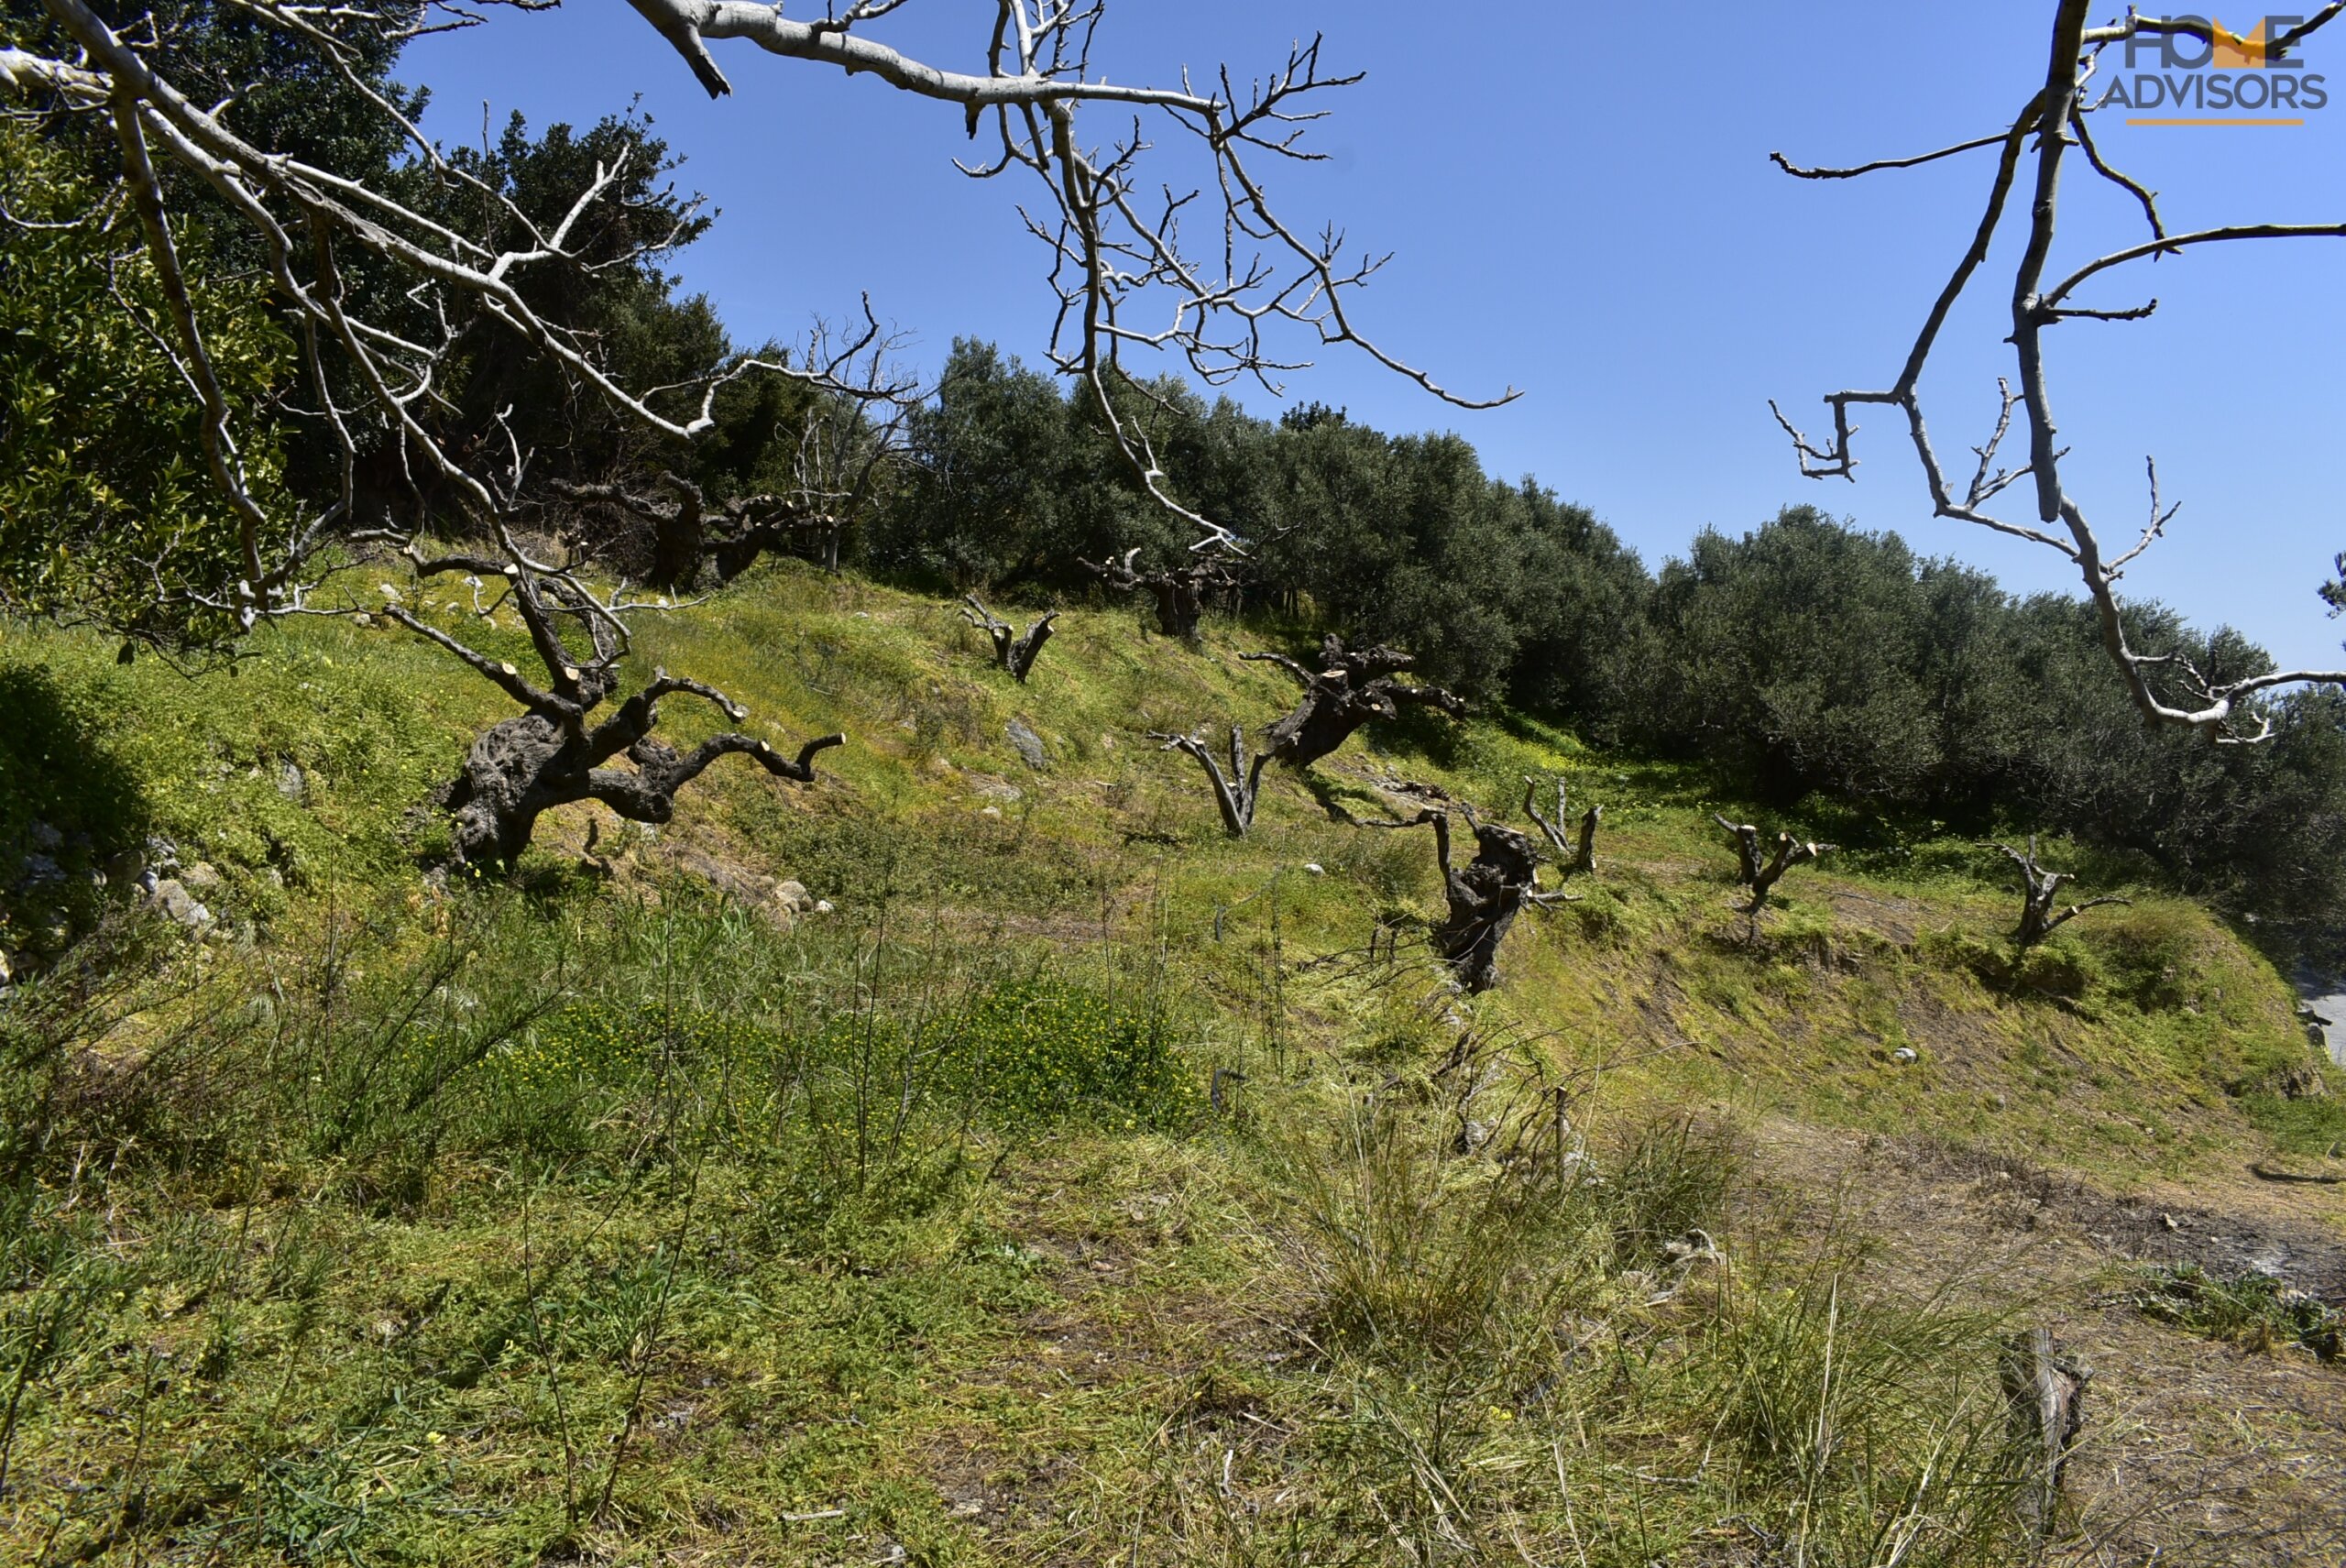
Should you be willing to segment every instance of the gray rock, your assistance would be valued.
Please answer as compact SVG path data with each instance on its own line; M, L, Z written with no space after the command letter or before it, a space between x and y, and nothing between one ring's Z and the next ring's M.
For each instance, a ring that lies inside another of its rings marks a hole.
M1023 791L1006 781L992 775L970 775L969 782L979 798L1014 805L1024 798Z
M58 850L63 843L63 834L53 826L46 822L37 821L29 826L28 836L34 847L38 850L46 851Z
M815 903L803 884L794 879L782 883L775 892L775 900L793 915L806 913L813 908Z
M1919 1059L1919 1053L1911 1047L1902 1047L1895 1049L1891 1054L1892 1060L1902 1064L1913 1063Z
M1031 769L1041 771L1047 766L1047 755L1042 739L1024 719L1014 718L1006 727L1006 734L1014 748Z
M61 883L66 880L64 872L56 861L47 853L27 853L19 863L16 886L19 890L27 891Z
M177 845L166 837L149 835L145 843L145 859L158 875L170 875L179 870L181 862Z
M304 798L306 792L306 778L303 772L296 762L289 759L282 763L277 782L279 795L289 801L298 802Z
M152 895L152 903L164 916L192 933L200 933L214 924L211 912L177 879L163 879L157 883Z
M222 879L218 871L210 862L199 861L184 869L180 879L189 888L200 891L209 891L220 885Z
M827 900L817 900L813 906L813 913L823 916L827 916L835 912L833 904Z

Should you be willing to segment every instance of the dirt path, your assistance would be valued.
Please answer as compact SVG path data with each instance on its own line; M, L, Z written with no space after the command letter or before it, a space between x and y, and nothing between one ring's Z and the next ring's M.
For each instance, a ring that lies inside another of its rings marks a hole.
M2346 1189L2273 1185L2247 1176L2114 1196L2076 1178L1915 1139L1884 1139L1776 1123L1758 1135L1759 1168L1780 1190L1803 1194L1881 1245L1886 1275L1923 1288L1950 1283L1967 1299L2013 1306L2025 1320L2048 1323L2066 1353L2091 1368L2086 1437L2069 1472L2079 1532L2061 1544L2055 1560L2094 1564L2346 1564L2346 1364L2325 1365L2297 1345L2263 1352L2212 1341L2149 1321L2127 1300L2125 1265L2192 1263L2223 1277L2259 1270L2334 1304L2346 1302Z

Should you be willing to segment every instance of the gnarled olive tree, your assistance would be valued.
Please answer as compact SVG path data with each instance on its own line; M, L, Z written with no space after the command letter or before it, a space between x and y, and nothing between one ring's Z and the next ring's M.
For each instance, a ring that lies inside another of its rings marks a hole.
M1463 869L1453 864L1448 810L1430 806L1405 821L1362 821L1359 826L1381 828L1432 826L1447 906L1444 918L1431 929L1432 945L1469 992L1491 990L1498 981L1497 955L1507 933L1524 907L1546 908L1573 898L1568 892L1540 888L1539 850L1530 836L1501 824L1483 822L1470 804L1456 803L1474 835L1475 855ZM1568 841L1561 825L1566 816L1565 786L1559 781L1555 818L1541 817L1536 806L1536 784L1527 778L1524 807L1554 850L1563 881L1595 871L1594 842L1602 810L1593 806L1582 818L1577 847Z
M1272 663L1291 674L1305 689L1297 707L1266 728L1266 755L1300 771L1336 751L1352 734L1373 720L1394 720L1403 706L1432 707L1454 718L1464 713L1464 701L1441 687L1400 681L1394 677L1415 663L1414 656L1383 646L1349 650L1341 637L1331 633L1323 642L1317 671L1284 654L1263 652L1240 654L1242 661Z
M217 579L172 589L247 630L277 616L361 613L365 605L327 588L338 541L389 547L429 576L454 571L504 584L543 681L385 595L382 614L477 669L524 709L483 735L449 795L465 856L511 860L546 805L586 797L659 821L679 788L718 756L743 751L784 776L805 777L825 738L787 762L731 732L683 755L649 738L662 696L692 692L737 715L733 702L684 678L660 677L598 720L618 692L630 614L660 609L531 540L539 514L526 487L532 455L500 418L496 439L443 442L429 417L465 344L489 328L657 441L686 444L712 428L718 390L746 376L789 376L844 398L863 391L821 366L737 356L691 384L646 389L620 385L597 333L541 313L521 283L532 274L583 265L580 239L628 170L598 161L558 221L542 222L422 133L403 99L358 69L426 33L476 26L492 1L399 0L362 7L234 0L241 24L265 28L397 128L410 164L396 182L261 147L238 131L237 95L196 89L174 33L115 20L93 0L38 0L48 26L0 49L0 92L105 126L118 151L117 193L136 215L159 300L154 335L199 406L193 443L235 524ZM1287 369L1266 335L1280 328L1354 346L1440 397L1471 407L1358 333L1349 302L1378 263L1346 259L1335 230L1293 226L1273 206L1257 166L1306 155L1298 141L1326 93L1355 79L1321 74L1316 39L1241 95L1229 74L1163 87L1112 82L1094 56L1105 0L1005 0L981 10L979 71L944 71L875 38L904 0L864 0L802 21L747 0L630 0L714 97L732 91L710 48L734 41L766 55L846 72L948 107L970 137L987 130L990 159L967 170L981 180L1025 170L1043 199L1031 224L1053 256L1054 364L1087 387L1119 452L1147 492L1211 541L1232 542L1231 529L1175 501L1146 434L1110 398L1126 347L1173 351L1210 383ZM245 236L301 352L301 407L340 455L339 480L312 504L281 503L250 471L234 398L196 303L171 197L193 182ZM369 471L406 475L409 503L361 519L361 455ZM1146 170L1149 121L1195 159L1189 187ZM1183 249L1202 192L1221 218L1205 248ZM669 552L665 569L685 581L707 539ZM1113 114L1108 140L1086 137L1087 106ZM457 554L428 552L426 537L476 541ZM758 525L746 510L729 542L747 548ZM511 11L546 9L554 0L503 0ZM427 184L449 200L402 200Z
M1136 547L1122 556L1078 563L1109 587L1119 592L1145 591L1151 596L1159 629L1167 637L1195 643L1208 595L1216 591L1230 592L1241 582L1229 559L1216 553L1178 566L1142 572L1135 569L1140 552Z
M2054 872L2039 866L2037 839L2032 834L2025 854L2009 845L1997 846L2013 863L2020 873L2023 910L2014 938L2023 950L2040 945L2052 931L2092 908L2109 905L2129 905L2131 901L2119 895L2103 895L2055 910L2059 890L2063 883L2074 880L2074 874Z

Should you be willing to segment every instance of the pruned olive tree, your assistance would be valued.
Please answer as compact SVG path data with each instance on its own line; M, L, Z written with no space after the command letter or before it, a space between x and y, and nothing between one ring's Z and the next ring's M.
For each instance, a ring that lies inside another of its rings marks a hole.
M1771 855L1763 848L1762 835L1756 825L1734 822L1715 813L1714 820L1729 834L1738 857L1738 882L1750 891L1750 901L1742 912L1754 922L1769 902L1774 887L1787 872L1797 865L1815 861L1836 845L1798 839L1787 830L1777 833Z
M1241 582L1228 556L1217 552L1178 566L1143 571L1135 569L1141 551L1135 547L1123 556L1078 563L1111 589L1120 592L1146 591L1151 598L1159 630L1168 638L1196 643L1209 594L1234 591Z
M2025 853L2008 845L1997 846L2013 863L2020 874L2023 908L2014 940L2023 951L2040 944L2056 928L2093 908L2109 905L2129 905L2131 901L2119 895L2103 895L2056 910L2059 889L2064 883L2074 880L2074 874L2055 872L2039 866L2037 837L2032 835Z
M1200 763L1227 835L1240 839L1247 837L1254 824L1262 773L1271 756L1266 752L1256 754L1249 761L1242 725L1230 726L1227 773L1205 740L1202 729L1190 735L1150 730L1146 738L1161 742L1163 751L1180 751Z
M1058 611L1047 612L1035 620L1022 635L1012 623L1001 620L973 596L965 596L959 612L969 623L986 633L992 644L993 663L1021 684L1025 683L1040 653L1052 634Z
M893 373L887 357L895 344L871 316L868 303L861 331L842 345L822 327L810 336L797 364L820 367L816 389L797 416L787 475L778 488L717 499L703 485L663 466L652 474L652 487L620 477L587 483L554 478L547 484L576 514L564 537L599 563L619 554L655 590L690 594L708 571L723 585L768 554L800 554L836 572L843 540L876 502L891 464L902 455L897 438L913 403L914 384Z
M1533 839L1518 829L1482 820L1469 803L1455 803L1474 835L1475 855L1463 869L1453 863L1448 809L1429 806L1409 819L1387 821L1363 820L1359 826L1376 828L1434 828L1437 863L1442 877L1447 913L1431 933L1433 946L1464 988L1474 993L1486 991L1498 984L1497 955L1506 937L1524 907L1547 908L1573 899L1566 891L1542 889L1539 880L1540 854ZM1594 842L1602 810L1593 806L1581 819L1577 847L1568 840L1562 826L1567 816L1565 784L1558 782L1556 817L1543 817L1536 807L1536 784L1527 777L1524 808L1551 845L1563 882L1595 870Z
M105 128L116 149L114 193L135 214L157 301L153 334L196 404L192 446L235 522L219 572L168 589L247 630L284 615L367 613L369 606L328 586L346 542L393 550L427 581L452 573L499 585L532 667L387 595L381 613L482 674L522 710L483 733L446 795L463 859L511 861L547 806L588 798L643 820L664 820L677 790L719 757L740 751L781 776L805 780L828 736L784 758L762 740L729 730L683 754L651 738L664 696L704 696L738 724L740 705L690 678L658 675L621 699L631 616L667 607L614 586L543 536L528 482L533 455L501 416L484 438L441 440L431 416L466 345L488 329L652 438L687 444L712 428L718 392L747 377L784 376L845 400L872 394L832 367L737 356L690 383L654 389L623 386L597 333L542 313L522 284L533 275L581 265L580 236L624 186L627 165L597 160L557 220L543 221L422 133L410 101L360 70L423 34L476 26L485 7L443 0L326 7L278 0L233 0L236 10L395 126L409 160L397 181L260 146L238 131L237 95L200 90L174 35L90 0L38 0L48 27L0 49L0 92ZM1126 347L1174 352L1208 382L1269 378L1287 367L1266 335L1282 327L1356 348L1440 397L1471 407L1356 331L1349 302L1379 262L1347 259L1335 232L1291 225L1272 204L1258 165L1310 157L1299 139L1327 93L1356 79L1322 74L1317 39L1242 94L1224 71L1204 87L1114 84L1093 56L1105 1L1000 0L977 25L982 71L945 71L873 38L903 0L864 0L803 21L743 0L631 0L713 97L731 92L712 44L839 71L947 106L992 152L967 172L984 180L1023 170L1045 199L1030 224L1053 257L1054 364L1087 388L1119 453L1151 497L1196 527L1202 543L1233 544L1232 530L1173 499L1145 431L1117 408ZM312 499L285 499L256 477L245 417L199 310L174 195L198 188L244 234L298 346L301 409L331 436L340 479ZM1195 156L1191 188L1145 173L1151 120ZM407 503L361 509L361 457L406 478ZM1184 250L1178 224L1202 192L1221 218L1206 248ZM1086 136L1087 106L1113 114L1107 140ZM680 580L703 543L669 557ZM501 0L510 11L544 10L555 0ZM690 494L671 486L680 522Z
M2346 684L2346 670L2271 670L2244 674L2199 669L2185 653L2134 646L2117 591L2126 569L2161 538L2176 508L2161 502L2154 460L2148 464L2149 510L2138 537L2112 552L2063 478L2066 455L2051 400L2045 334L2073 322L2128 323L2150 318L2159 302L2097 303L2090 290L2140 262L2185 258L2208 246L2253 240L2346 238L2346 224L2242 223L2178 233L2167 229L2154 192L2107 160L2093 137L2091 83L2106 51L2146 39L2195 38L2239 68L2277 61L2346 10L2335 1L2276 31L2244 38L2201 16L2126 14L2104 25L2091 25L2092 0L2054 0L2048 61L2041 84L2002 129L1923 153L1841 167L1800 167L1778 151L1772 160L1794 177L1825 181L1912 168L1974 152L1993 153L1994 167L1974 235L1933 302L1891 385L1826 394L1833 433L1817 444L1770 402L1806 477L1855 478L1853 408L1882 404L1902 414L1936 515L2030 541L2071 560L2096 609L2102 644L2149 722L2200 731L2223 743L2257 743L2274 732L2254 699L2281 686ZM1967 481L1947 472L1925 428L1920 379L1958 302L1978 280L2022 185L2027 187L2008 297L2014 375L2000 382L2001 407ZM2052 264L2067 175L2077 160L2141 209L2145 238L2055 270ZM2000 457L2017 411L2026 440L2025 458L2013 466ZM2025 499L2023 516L1990 510L1999 496L2015 487Z
M1373 720L1394 720L1405 706L1431 707L1454 718L1464 714L1464 700L1440 687L1396 679L1415 663L1414 656L1382 645L1359 650L1348 649L1342 638L1332 633L1324 639L1317 670L1282 653L1261 652L1240 654L1241 660L1274 663L1300 683L1304 692L1296 707L1266 728L1266 755L1301 771L1334 751L1357 730Z

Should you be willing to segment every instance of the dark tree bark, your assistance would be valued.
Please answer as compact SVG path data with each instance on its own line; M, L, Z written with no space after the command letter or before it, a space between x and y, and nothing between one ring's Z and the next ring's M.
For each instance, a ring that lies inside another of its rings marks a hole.
M1201 734L1191 736L1151 731L1146 738L1164 742L1164 751L1180 750L1198 761L1206 774L1228 836L1241 839L1248 836L1255 812L1261 773L1269 758L1267 752L1247 761L1242 726L1231 726L1227 774L1204 741Z
M1242 653L1242 660L1276 663L1302 684L1305 694L1297 707L1267 728L1266 754L1298 769L1306 768L1338 749L1354 732L1374 719L1396 719L1402 706L1431 706L1455 718L1464 713L1464 701L1441 687L1398 682L1393 676L1414 664L1414 656L1383 646L1348 651L1341 638L1332 634L1323 642L1318 672L1285 655L1269 652Z
M1997 847L2016 864L2021 875L2023 905L2015 940L2023 950L2040 944L2054 930L2089 909L2108 905L2131 905L2128 898L2113 895L2101 896L2055 911L2055 906L2061 883L2074 879L2073 875L2042 869L2037 862L2037 839L2033 835L2025 854L2005 844Z
M1011 623L1001 620L972 596L965 596L961 614L974 626L985 631L992 642L994 662L1023 685L1052 632L1057 611L1046 612L1021 637Z
M549 487L572 503L642 529L650 535L644 581L663 592L692 593L706 565L713 567L719 582L729 582L767 553L784 553L811 545L828 569L836 569L839 541L846 520L828 511L807 507L790 499L768 494L734 498L712 508L699 486L664 469L658 479L674 499L662 501L613 484L576 484L557 480Z
M1561 890L1547 893L1539 886L1539 854L1531 837L1503 825L1482 822L1469 805L1458 803L1475 836L1475 857L1463 869L1453 866L1448 812L1429 807L1407 821L1360 823L1371 828L1433 827L1447 905L1446 916L1431 932L1433 945L1467 991L1479 993L1498 983L1497 955L1507 935L1524 906L1549 907L1573 897ZM1602 811L1594 807L1582 817L1578 848L1570 847L1558 827L1531 809L1530 781L1527 780L1527 808L1557 850L1564 879L1594 871L1594 839ZM1559 784L1558 819L1563 817L1563 785Z
M1755 825L1733 823L1715 813L1715 820L1732 836L1739 859L1738 880L1751 890L1751 900L1742 912L1755 920L1767 904L1775 884L1793 866L1814 861L1836 846L1812 841L1800 841L1788 832L1778 833L1773 856L1764 859L1760 831Z
M807 741L791 760L762 740L736 731L719 733L685 754L652 738L662 699L677 692L703 697L738 723L747 710L711 686L658 670L652 681L598 720L593 715L618 694L624 641L615 613L561 573L460 554L428 560L411 554L420 577L455 571L501 580L547 671L547 685L533 684L513 663L491 660L394 603L383 606L384 616L454 653L515 698L527 711L492 726L475 740L458 774L435 797L451 814L455 854L462 863L511 866L530 843L538 817L552 807L593 798L629 820L657 824L672 821L676 792L723 756L745 754L777 777L811 783L815 755L845 740L837 733ZM576 660L561 634L565 620L582 625L594 652ZM610 765L622 756L632 767Z
M1140 551L1134 549L1119 558L1078 562L1113 589L1124 592L1146 589L1152 597L1159 627L1165 635L1188 642L1196 643L1207 596L1212 591L1235 589L1240 580L1225 560L1211 555L1180 567L1140 574L1134 566Z

